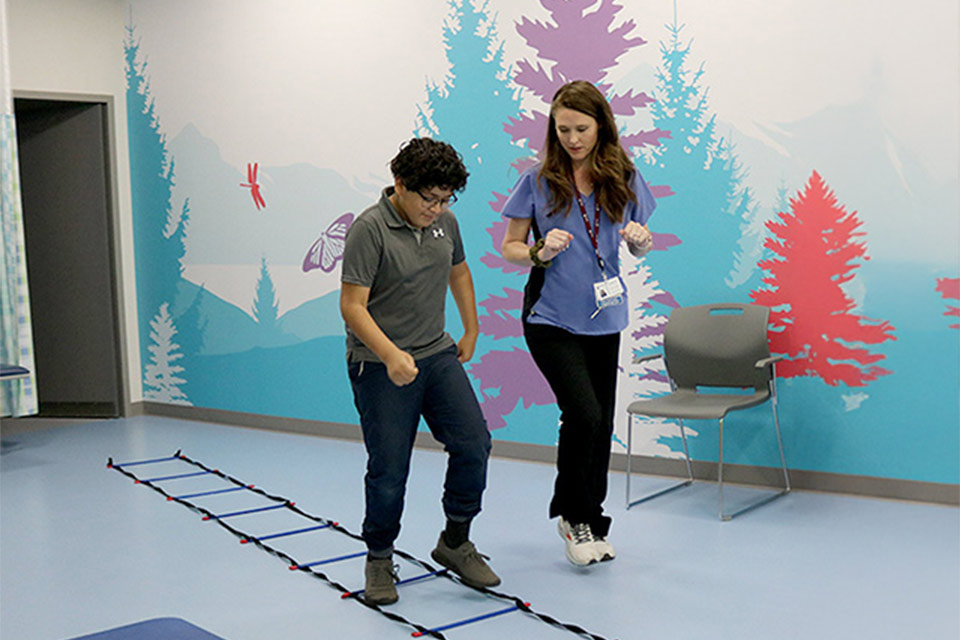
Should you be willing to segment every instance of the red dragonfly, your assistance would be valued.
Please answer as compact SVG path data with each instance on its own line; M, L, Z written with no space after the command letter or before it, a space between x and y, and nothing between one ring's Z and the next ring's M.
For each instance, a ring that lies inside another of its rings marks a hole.
M266 203L260 191L261 186L257 182L258 163L248 163L247 173L248 173L248 183L241 183L240 186L250 188L252 197L257 210L259 210L266 207Z

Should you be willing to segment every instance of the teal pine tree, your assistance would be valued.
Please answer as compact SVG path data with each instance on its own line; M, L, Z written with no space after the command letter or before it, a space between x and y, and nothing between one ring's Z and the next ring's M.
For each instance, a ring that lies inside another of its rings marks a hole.
M185 198L178 217L171 216L168 220L164 233L167 240L165 247L167 254L167 260L174 265L178 283L182 279L183 271L183 259L186 253L185 244L190 217L189 198ZM174 272L174 268L170 268L170 272Z
M205 332L209 321L203 312L203 303L207 293L204 285L202 285L187 308L177 319L177 323L181 330L180 344L186 360L202 353L205 342Z
M254 302L252 309L253 315L259 330L261 346L269 346L275 337L279 334L278 315L279 304L267 264L266 258L262 257L259 277L256 286Z
M735 269L732 277L734 286L740 291L756 291L763 286L763 270L759 267L760 263L773 258L773 253L764 244L767 233L766 223L777 216L782 212L790 210L789 191L785 184L781 183L777 190L776 204L770 209L757 205L749 188L744 190L745 198L738 206L734 213L744 218Z
M745 187L735 195L731 204L731 212L736 219L741 220L741 236L734 262L734 268L729 277L729 284L734 287L743 287L749 290L753 290L751 286L745 284L756 278L759 282L760 275L757 265L760 259L760 252L762 248L762 225L757 227L757 220L759 216L760 206L753 195L753 191L749 187Z
M163 303L173 303L181 276L186 224L189 209L186 202L179 217L172 214L171 198L174 181L174 164L168 153L165 137L161 131L146 75L146 62L139 62L140 46L133 26L128 26L125 47L126 94L135 259L138 309L140 324L141 362L148 363L147 338L150 332L150 319Z
M187 309L175 319L178 330L178 340L183 357L182 364L186 372L196 371L195 366L204 349L206 330L209 321L204 312L203 303L208 294L204 284L197 292ZM183 390L188 396L193 397L197 395L191 391L189 379L183 386Z
M649 164L643 171L651 184L670 184L674 194L659 200L655 220L656 231L678 237L680 243L664 251L655 251L647 257L653 274L681 305L691 305L728 298L743 222L743 216L749 209L751 199L741 186L741 174L731 148L716 132L716 115L709 113L707 100L708 90L702 84L705 71L703 64L693 72L687 64L692 46L681 41L682 26L675 20L667 26L668 40L660 44L661 60L651 113L655 128L670 131L670 137L647 149L646 158ZM690 277L691 266L696 267L697 277Z
M494 190L501 191L517 177L510 166L519 152L503 129L507 117L519 113L519 98L509 84L510 69L505 65L503 43L498 34L495 15L491 15L486 0L474 6L469 0L449 0L450 13L444 27L443 36L451 68L444 80L427 85L427 101L418 107L417 134L438 138L451 144L459 151L470 174L468 186L457 205L457 210L472 212L458 218L468 257L477 258L493 249L490 236L484 231L498 215L490 208ZM489 284L482 274L473 273L479 292Z

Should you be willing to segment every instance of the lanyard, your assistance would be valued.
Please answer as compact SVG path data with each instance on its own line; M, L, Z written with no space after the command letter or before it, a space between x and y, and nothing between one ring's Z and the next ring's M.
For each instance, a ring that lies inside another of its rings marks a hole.
M575 181L571 172L571 181L573 188L585 226L596 256L602 276L604 272L604 262L598 250L598 238L600 223L600 210L599 199L595 196L594 224L592 230L583 200Z

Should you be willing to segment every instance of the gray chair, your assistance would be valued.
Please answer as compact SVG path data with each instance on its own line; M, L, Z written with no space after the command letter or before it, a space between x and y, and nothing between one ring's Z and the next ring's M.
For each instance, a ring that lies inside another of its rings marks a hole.
M725 521L790 492L789 474L786 467L777 411L775 364L782 356L771 357L767 337L769 309L763 306L731 303L704 305L673 309L665 329L663 355L652 355L635 359L636 364L663 357L673 392L663 396L631 402L628 409L626 508L692 484L694 479L683 419L719 420L718 511L720 519ZM729 412L757 406L770 400L784 479L784 488L773 495L767 495L728 515L723 511L723 444L724 420ZM687 479L632 501L630 491L633 422L635 416L669 418L679 420L687 472Z

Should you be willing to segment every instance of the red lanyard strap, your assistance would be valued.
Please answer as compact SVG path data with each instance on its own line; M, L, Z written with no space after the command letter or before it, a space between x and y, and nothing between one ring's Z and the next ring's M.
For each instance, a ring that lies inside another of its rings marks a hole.
M598 239L600 224L600 215L601 211L599 203L599 199L595 197L594 224L592 230L583 200L574 178L571 174L571 182L587 232L589 238L593 247L602 276L604 273L604 262L598 250Z

